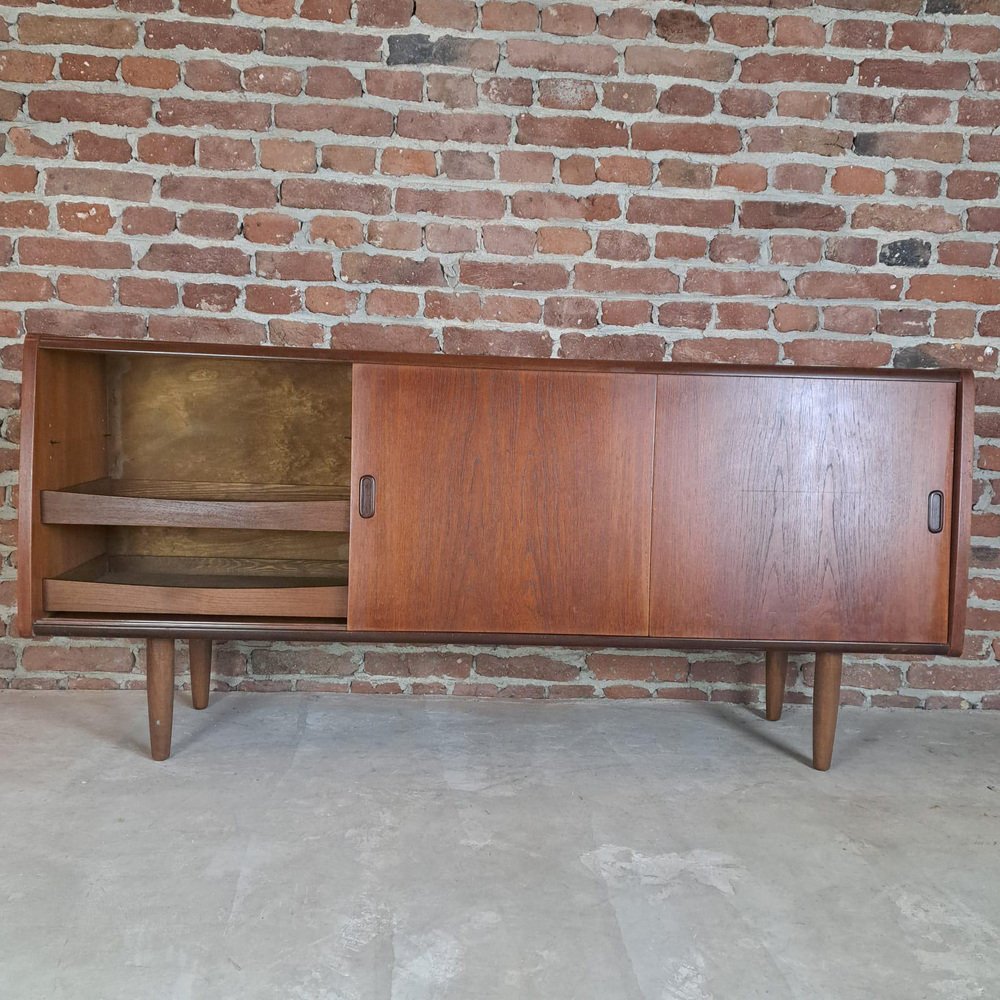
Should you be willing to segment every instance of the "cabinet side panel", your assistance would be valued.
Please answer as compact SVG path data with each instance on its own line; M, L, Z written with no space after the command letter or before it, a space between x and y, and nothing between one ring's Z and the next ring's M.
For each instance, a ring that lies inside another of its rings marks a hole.
M651 600L651 633L662 636L817 642L943 643L947 641L956 384L952 382L663 375L659 377ZM944 494L944 531L928 531L928 495L936 489Z
M972 507L972 479L974 455L975 386L974 376L971 371L962 371L956 409L954 480L954 512L952 520L952 573L950 598L949 655L960 656L964 646L967 614Z
M106 552L106 528L42 524L40 513L40 491L59 489L107 476L108 418L104 354L40 349L36 353L33 371L25 372L30 381L27 419L31 426L29 486L21 495L22 517L28 519L28 555L20 570L29 573L29 586L20 593L29 602L18 618L22 632L28 635L32 622L43 615L42 579L58 575Z
M351 629L616 635L647 634L655 376L360 365L354 375L353 484L348 615ZM360 517L357 486L361 476L375 477L374 517Z

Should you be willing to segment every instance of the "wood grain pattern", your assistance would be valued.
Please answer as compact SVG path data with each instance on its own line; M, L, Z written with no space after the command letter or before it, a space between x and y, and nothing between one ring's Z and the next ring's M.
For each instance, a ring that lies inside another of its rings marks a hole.
M146 643L146 678L150 747L152 760L161 761L169 759L171 748L174 690L175 645L173 639L151 638Z
M663 375L659 377L651 597L651 633L663 636L768 640L893 643L902 641L939 644L948 641L949 533L931 534L927 529L927 494L935 488L945 492L946 524L951 520L956 385L922 381L732 377Z
M191 686L192 704L196 710L203 710L209 705L213 643L210 639L191 639L188 644L189 652L189 669Z
M325 498L320 487L300 487L304 496L296 497L296 487L261 484L240 484L237 498L230 498L223 483L213 492L213 484L122 480L106 478L59 491L41 491L41 515L43 523L198 528L214 528L343 532L349 529L350 502L348 487L329 487Z
M95 353L37 349L37 341L26 345L24 376L23 431L21 446L21 479L22 513L19 527L20 565L18 596L19 631L30 636L33 622L43 615L42 581L45 577L59 574L103 552L106 546L106 530L100 527L78 528L43 524L41 516L40 491L62 489L74 483L107 475L108 419L104 355Z
M765 713L767 721L776 721L780 719L782 714L788 663L788 652L784 650L768 650L766 654L765 669L766 693L766 709Z
M46 611L129 614L196 615L329 618L345 617L347 610L347 589L343 580L294 574L287 576L265 576L254 573L210 574L200 565L189 567L189 572L180 572L179 559L161 563L154 559L134 560L109 560L105 557L98 558L59 577L44 580L44 603Z
M655 381L651 377L598 374L567 376L562 373L360 365L354 373L354 488L362 475L372 474L377 482L376 513L371 519L358 517L357 496L352 497L349 624L354 629L534 632L624 635L647 632L648 567Z
M310 364L301 362L155 356L113 356L110 366L112 476L116 478L235 483L276 483L346 487L350 480L351 366L342 364Z
M831 766L840 700L842 672L842 654L834 652L820 652L816 654L813 705L813 767L817 770L826 772Z

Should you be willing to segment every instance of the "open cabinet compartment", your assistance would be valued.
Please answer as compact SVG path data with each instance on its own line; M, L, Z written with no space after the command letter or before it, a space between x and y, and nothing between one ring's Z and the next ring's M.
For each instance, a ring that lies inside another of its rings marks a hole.
M35 384L43 387L35 400L32 557L40 591L32 595L36 615L67 615L346 619L351 437L351 364L346 362L45 348L37 351Z

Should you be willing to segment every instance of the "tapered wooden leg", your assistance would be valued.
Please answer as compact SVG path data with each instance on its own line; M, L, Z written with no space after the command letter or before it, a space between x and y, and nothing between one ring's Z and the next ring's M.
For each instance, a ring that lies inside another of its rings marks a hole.
M768 650L766 654L766 720L773 721L780 719L782 713L784 692L787 673L788 653L782 650Z
M151 755L153 760L162 761L170 757L174 691L174 643L172 639L152 638L147 640L146 661L147 694Z
M840 693L842 670L842 653L818 652L816 656L813 704L813 765L816 770L827 771L831 764L840 699Z
M189 658L192 701L194 709L205 709L209 703L210 680L212 657L212 641L208 639L190 639L189 644Z

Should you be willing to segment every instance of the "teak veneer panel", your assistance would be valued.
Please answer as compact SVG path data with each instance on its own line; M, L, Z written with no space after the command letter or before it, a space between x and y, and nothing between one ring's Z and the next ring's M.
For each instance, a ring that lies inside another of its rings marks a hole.
M644 635L647 630L655 377L650 376L369 365L357 365L354 374L353 475L349 623L351 629L427 631ZM358 480L367 474L376 477L375 516L363 519L358 512Z
M948 637L953 458L957 385L952 382L796 378L791 372L787 378L663 375L659 376L650 625L652 635L712 639L788 640L801 642L947 643ZM928 530L928 493L940 489L945 495L945 529L935 535Z

